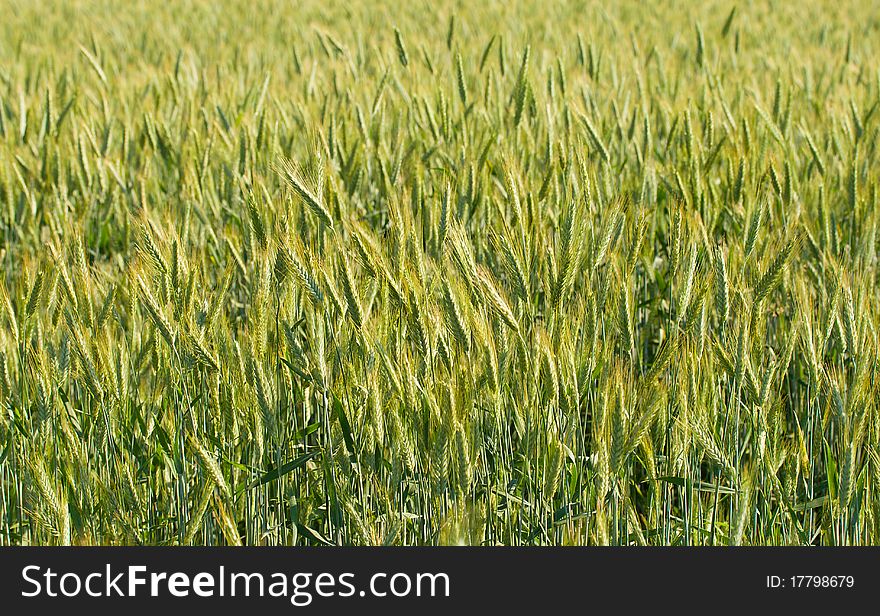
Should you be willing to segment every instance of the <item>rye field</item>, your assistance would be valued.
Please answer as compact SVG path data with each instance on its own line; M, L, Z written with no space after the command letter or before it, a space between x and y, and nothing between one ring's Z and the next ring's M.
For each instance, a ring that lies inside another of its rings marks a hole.
M0 0L0 544L255 545L847 545L880 543L880 396L878 352L878 139L880 135L880 13L872 2L495 1L479 2L141 2Z

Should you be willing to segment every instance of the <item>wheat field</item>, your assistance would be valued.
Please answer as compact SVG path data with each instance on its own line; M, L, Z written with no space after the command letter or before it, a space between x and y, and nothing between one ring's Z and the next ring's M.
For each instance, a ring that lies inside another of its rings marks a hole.
M878 404L878 178L880 15L871 2L570 2L526 0L515 2L185 2L78 0L34 3L0 0L0 395L0 544L293 545L843 545L880 543L880 418Z

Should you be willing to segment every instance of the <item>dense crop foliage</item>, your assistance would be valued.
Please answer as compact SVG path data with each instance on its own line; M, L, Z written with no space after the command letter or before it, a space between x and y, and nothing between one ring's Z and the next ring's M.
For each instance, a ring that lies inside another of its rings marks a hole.
M880 541L880 416L878 412L877 166L880 131L880 21L868 2L620 3L554 2L323 3L4 2L0 8L0 543L275 544L848 544Z

